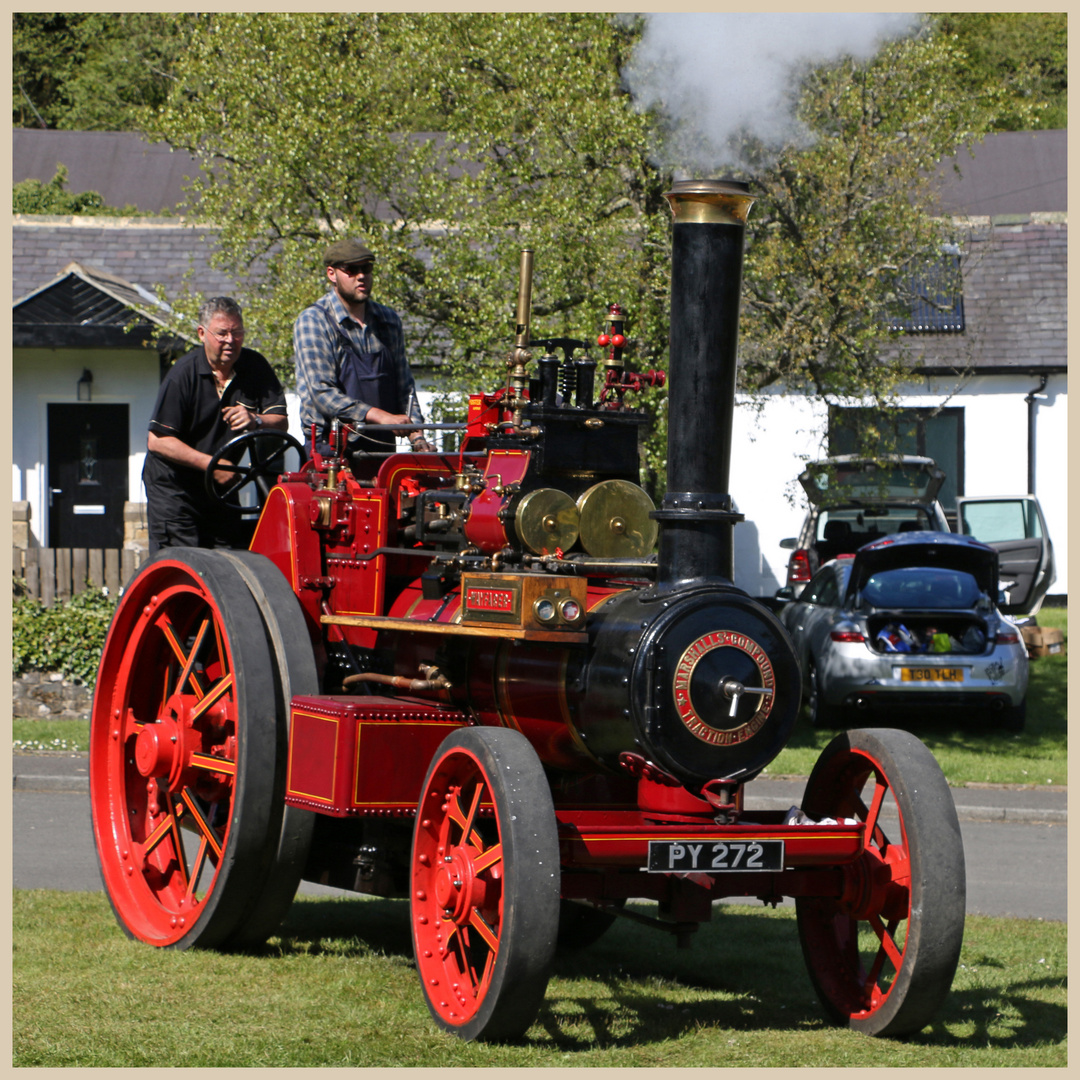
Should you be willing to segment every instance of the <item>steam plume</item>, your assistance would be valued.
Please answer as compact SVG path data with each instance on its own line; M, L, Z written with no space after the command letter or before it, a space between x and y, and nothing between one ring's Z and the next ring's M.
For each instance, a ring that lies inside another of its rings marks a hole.
M623 75L640 108L661 107L674 124L667 145L659 151L663 164L710 170L740 164L736 136L744 130L776 150L789 143L804 144L811 138L792 114L797 75L807 66L830 62L846 55L868 60L887 40L908 35L918 27L919 15L903 13L783 13L670 13L649 15L645 33Z

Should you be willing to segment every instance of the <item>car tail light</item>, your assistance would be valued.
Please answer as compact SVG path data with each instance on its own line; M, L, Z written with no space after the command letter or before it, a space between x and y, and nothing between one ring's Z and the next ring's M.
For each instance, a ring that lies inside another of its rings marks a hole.
M1020 640L1019 634L1013 631L999 631L996 635L995 639L997 644L1001 645L1008 644L1019 644Z
M810 581L812 576L810 566L808 549L796 549L790 558L788 566L788 584L805 583Z
M865 637L861 632L855 631L832 630L830 634L831 639L836 642L847 643L861 643L865 641Z

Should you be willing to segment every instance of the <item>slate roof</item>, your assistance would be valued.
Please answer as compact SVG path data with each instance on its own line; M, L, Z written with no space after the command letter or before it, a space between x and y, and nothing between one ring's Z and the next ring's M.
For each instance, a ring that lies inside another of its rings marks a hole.
M13 299L22 297L53 277L71 261L98 266L120 279L138 284L151 291L161 284L167 296L174 299L182 292L186 273L191 272L191 288L208 296L237 293L239 284L209 264L218 233L213 227L189 224L180 219L23 215L14 215L12 234L12 273Z
M961 176L943 168L942 211L963 216L965 333L909 335L899 347L923 370L1066 370L1067 274L1066 161L1067 131L991 134L977 149L974 161L964 152L958 155ZM73 261L100 267L108 274L151 290L160 285L170 299L178 296L186 284L205 295L226 294L242 295L257 283L257 273L246 282L235 282L209 264L216 240L215 228L187 223L181 218L105 218L16 215L13 220L13 297L25 297ZM98 189L110 204L134 201L118 173L79 172L94 155L125 162L139 189L154 189L163 202L179 191L178 176L193 166L187 155L173 155L171 179L152 171L152 184L139 174L142 168L159 169L163 156L131 133L15 131L15 148L32 147L40 179L49 180L55 171L54 152L42 147L68 145L81 153L65 161L71 171L70 191ZM17 152L15 178L31 173ZM101 181L115 176L116 188ZM134 152L139 146L147 150L143 158Z
M1045 131L992 133L974 148L974 157L965 150L941 163L941 206L944 213L951 215L974 216L1044 212L1065 212L1067 208L1067 162L1068 148L1067 129ZM960 174L955 173L954 165L959 167Z
M71 262L51 281L15 302L12 315L14 347L79 347L142 348L154 345L163 353L185 347L185 336L175 334L170 325L170 308L147 290L98 268ZM130 331L124 329L134 323Z
M58 163L63 163L68 171L67 190L74 195L97 190L108 206L121 207L133 205L143 213L167 213L175 211L184 198L183 187L200 170L195 160L184 151L173 151L167 143L152 143L133 132L63 131L14 128L12 183L33 178L46 183L54 177Z
M1007 369L1017 372L1067 371L1067 223L1065 214L1037 214L956 219L961 232L965 332L907 335L898 348L918 368L929 373L968 370L974 373Z
M165 143L150 143L134 132L85 132L14 128L13 133L13 183L32 177L47 183L54 175L58 161L68 167L68 190L74 194L92 190L100 193L108 205L120 207L132 204L145 213L172 213L183 203L185 184L200 171L197 162L184 150L174 150ZM975 215L1067 211L1067 129L1045 131L989 133L974 149L974 157L965 149L941 163L942 212L952 215ZM424 132L411 137L419 139L442 139L438 133Z

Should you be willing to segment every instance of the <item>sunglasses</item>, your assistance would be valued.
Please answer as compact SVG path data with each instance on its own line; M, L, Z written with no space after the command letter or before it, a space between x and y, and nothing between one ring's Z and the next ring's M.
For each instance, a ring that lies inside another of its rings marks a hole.
M362 275L367 275L373 273L373 262L363 262L337 266L336 268L351 277L356 277Z

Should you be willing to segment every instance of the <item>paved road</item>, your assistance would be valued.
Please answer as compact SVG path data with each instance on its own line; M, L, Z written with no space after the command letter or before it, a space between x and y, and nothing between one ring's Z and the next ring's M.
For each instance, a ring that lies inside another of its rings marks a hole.
M1067 917L1066 864L1067 849L1066 794L1062 789L954 789L964 840L968 887L968 912L1065 921ZM90 826L85 758L25 758L17 760L14 799L14 888L42 888L83 891L101 889ZM758 781L747 787L748 806L784 809L800 801L802 781ZM301 891L314 894L334 892L305 882Z

